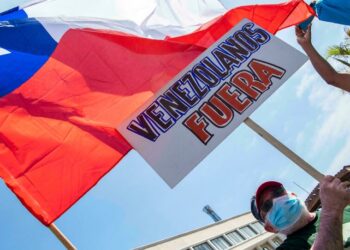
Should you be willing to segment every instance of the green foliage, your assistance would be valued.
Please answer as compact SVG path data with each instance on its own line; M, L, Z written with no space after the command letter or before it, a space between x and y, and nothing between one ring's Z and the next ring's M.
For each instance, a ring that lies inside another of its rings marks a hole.
M329 47L327 50L326 54L326 58L332 58L336 60L346 66L350 68L350 63L348 62L350 54L350 28L346 28L344 31L346 36L345 37L344 41L338 45L334 45Z
M349 56L350 54L350 48L349 50L348 46L340 45L336 45L330 46L327 50L327 58L331 57L342 56Z
M338 58L333 58L344 65L348 66L350 69L350 63L348 63L348 62Z

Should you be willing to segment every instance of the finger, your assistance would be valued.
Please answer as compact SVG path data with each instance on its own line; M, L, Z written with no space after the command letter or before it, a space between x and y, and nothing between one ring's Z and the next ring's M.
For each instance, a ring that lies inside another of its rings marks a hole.
M327 183L328 183L332 182L335 177L328 175L324 177L322 181L322 182Z
M312 33L311 32L312 23L310 23L307 28L306 32L308 33Z
M341 180L339 178L335 178L332 180L332 184L336 185L340 185L341 184Z
M350 193L349 185L350 187L350 181L343 181L345 182L341 182L339 186L344 189L348 190Z
M303 35L303 31L302 30L299 26L295 26L295 32L297 36L302 36Z

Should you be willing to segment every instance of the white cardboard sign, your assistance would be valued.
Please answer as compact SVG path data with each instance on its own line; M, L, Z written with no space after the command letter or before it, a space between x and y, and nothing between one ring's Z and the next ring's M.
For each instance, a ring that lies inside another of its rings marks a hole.
M164 180L170 187L174 187L178 183L235 129L294 73L307 61L306 56L250 21L245 19L232 29L191 63L169 82L150 100L143 105L117 128L118 130Z

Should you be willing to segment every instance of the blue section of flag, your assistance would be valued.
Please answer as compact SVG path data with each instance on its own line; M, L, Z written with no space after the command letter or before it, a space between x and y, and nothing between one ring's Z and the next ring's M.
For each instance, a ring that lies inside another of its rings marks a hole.
M27 13L22 9L20 9L17 7L12 9L5 11L7 12L0 13L0 21L4 21L16 19L23 19L28 17Z
M325 21L342 24L346 25L350 25L350 1L348 0L320 0L316 2L315 7L317 15L320 20Z
M0 55L0 96L4 96L20 86L24 83L31 77L44 65L51 55L56 47L57 43L37 20L31 18L27 19L17 19L8 21L0 22L0 48L5 49L11 53Z

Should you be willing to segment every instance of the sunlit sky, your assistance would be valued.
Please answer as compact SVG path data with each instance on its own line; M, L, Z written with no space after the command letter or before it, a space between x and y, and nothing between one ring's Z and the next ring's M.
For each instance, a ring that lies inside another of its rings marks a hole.
M143 159L134 151L130 152L121 162L88 193L60 218L55 223L79 249L116 249L121 250L130 249L158 241L212 223L210 218L201 209L208 204L224 219L249 211L249 201L259 183L271 179L283 182L288 189L295 192L304 199L308 195L295 184L311 191L317 182L243 124L242 124L174 189L170 189ZM321 79L308 62L259 108L254 113L251 118L323 173L335 173L346 164L350 164L350 117L348 113L350 98L348 94L329 86ZM36 249L64 249L54 235L28 212L6 186L2 183L0 187L0 235L1 249L9 250ZM114 8L109 8L116 0L70 0L68 5L62 5L61 13L79 13L92 16L114 18ZM318 51L324 55L328 46L341 42L344 37L344 26L316 21L313 26L313 42ZM274 0L258 1L250 0L222 0L226 8L254 3L278 3ZM292 46L300 50L295 40L294 29L290 28L277 33L279 37ZM10 7L21 1L0 1L0 11ZM122 1L124 5L123 14L127 11L126 1Z

